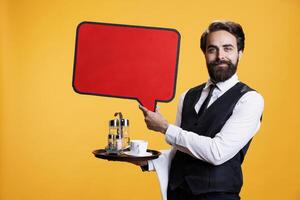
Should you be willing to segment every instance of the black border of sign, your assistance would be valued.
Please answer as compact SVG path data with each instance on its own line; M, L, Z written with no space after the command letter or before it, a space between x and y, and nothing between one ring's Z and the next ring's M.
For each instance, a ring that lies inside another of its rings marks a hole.
M73 73L72 84L73 90L77 93L82 94L99 96L110 97L126 99L132 99L137 100L142 106L142 102L140 102L138 98L122 96L105 95L92 93L87 93L76 90L75 85L75 75L76 69L75 71L76 65L76 56L78 41L78 35L79 29L82 24L98 24L116 26L120 26L138 28L153 29L157 29L171 31L175 32L178 36L178 42L176 59L175 80L173 91L173 95L170 100L163 100L155 99L155 107L156 109L157 102L169 102L173 100L175 96L176 91L177 77L178 70L179 56L180 45L181 37L180 33L175 29L169 28L154 27L146 26L131 25L123 24L106 23L102 22L83 21L77 25L76 31L75 50L74 56Z

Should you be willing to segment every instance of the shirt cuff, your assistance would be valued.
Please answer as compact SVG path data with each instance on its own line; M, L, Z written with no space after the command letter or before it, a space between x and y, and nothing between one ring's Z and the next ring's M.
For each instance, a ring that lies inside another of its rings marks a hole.
M165 139L168 144L172 145L172 146L176 144L176 139L177 141L178 136L182 130L180 127L170 124L169 124L168 128L165 134Z

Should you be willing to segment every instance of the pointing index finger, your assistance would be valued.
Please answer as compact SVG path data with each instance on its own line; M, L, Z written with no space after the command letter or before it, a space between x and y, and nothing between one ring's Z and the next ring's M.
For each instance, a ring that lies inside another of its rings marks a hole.
M143 112L144 116L148 115L149 110L143 106L141 105L139 105L139 109Z

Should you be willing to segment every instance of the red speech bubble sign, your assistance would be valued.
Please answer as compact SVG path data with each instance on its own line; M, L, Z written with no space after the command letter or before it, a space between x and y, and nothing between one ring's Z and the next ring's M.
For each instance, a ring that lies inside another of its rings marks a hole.
M177 71L179 53L180 37L179 32L173 29L125 25L88 22L82 22L77 28L76 44L74 68L73 81L73 87L75 91L81 94L87 94L114 97L136 99L144 106L153 111L155 110L157 101L167 102L172 100L175 94Z

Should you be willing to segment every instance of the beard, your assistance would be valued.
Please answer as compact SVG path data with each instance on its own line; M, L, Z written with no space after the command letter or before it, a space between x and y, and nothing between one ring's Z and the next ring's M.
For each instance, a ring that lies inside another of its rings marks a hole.
M215 60L215 61L208 63L207 62L207 67L209 75L212 81L216 83L225 81L232 77L236 72L238 63L238 59L235 65L229 60L230 61L222 60ZM221 66L223 67L217 66L221 64L225 64L228 66Z

